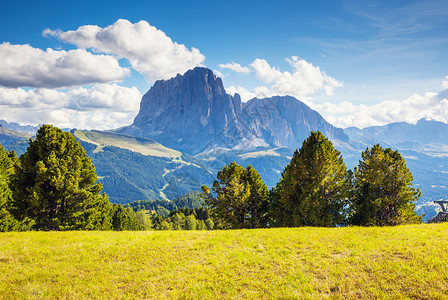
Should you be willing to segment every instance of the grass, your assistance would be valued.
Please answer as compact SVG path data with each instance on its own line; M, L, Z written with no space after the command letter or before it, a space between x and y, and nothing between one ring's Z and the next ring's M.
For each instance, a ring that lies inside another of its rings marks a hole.
M179 158L183 155L181 152L166 147L150 139L135 137L117 133L96 131L85 131L77 130L73 132L74 136L83 141L96 145L97 147L94 151L94 153L102 151L102 148L106 146L111 146L128 150L142 154L160 157Z
M448 299L448 262L446 257L448 248L448 223L440 224L403 226L382 228L298 228L216 231L128 232L33 232L0 234L0 294L5 298L65 298L69 299L90 298L134 298L242 299Z

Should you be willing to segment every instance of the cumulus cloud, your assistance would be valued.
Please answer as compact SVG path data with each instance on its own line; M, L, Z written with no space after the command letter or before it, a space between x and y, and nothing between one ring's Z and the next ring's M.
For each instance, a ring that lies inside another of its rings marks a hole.
M201 54L199 50L195 48L188 49L185 45L174 42L162 31L144 21L133 24L127 20L120 19L113 24L104 28L94 25L88 25L82 26L74 31L51 30L47 29L43 31L43 35L49 37L54 37L83 49L92 49L98 52L118 55L119 57L126 58L135 70L147 76L148 80L167 79L174 76L178 73L182 73L200 64L205 60L205 56Z
M137 112L142 95L136 87L129 88L119 86L115 84L98 84L88 88L77 88L66 91L60 91L52 89L35 89L27 90L19 88L15 89L7 88L0 88L0 119L22 123L25 119L28 124L34 124L50 123L63 128L102 129L106 129L117 128L131 123Z
M329 76L317 66L295 56L286 59L287 61L293 69L292 73L287 71L283 72L269 65L267 61L263 59L257 59L250 65L255 71L258 79L266 83L273 84L268 90L264 87L259 87L259 90L268 95L290 95L299 98L306 98L306 96L314 93L318 90L323 89L327 95L333 95L335 87L341 87L343 86L342 82L338 81L334 78Z
M249 91L243 87L239 86L235 87L236 86L230 86L226 88L226 92L231 95L235 95L237 93L239 94L243 102L245 102L253 98L257 97L257 94Z
M68 87L96 83L106 83L116 81L121 81L130 73L129 69L120 67L117 58L106 55L95 55L82 49L66 51L58 51L51 49L43 50L26 45L12 45L9 43L2 43L0 46L0 64L2 67L0 74L0 86L11 88L24 87L49 88L55 88Z
M233 86L227 87L228 93L240 93L243 102L255 97L259 98L288 95L293 96L303 101L307 101L307 97L319 90L324 91L326 95L333 95L335 87L342 87L343 83L329 76L317 66L295 56L286 59L292 68L294 72L283 72L276 68L269 65L267 61L263 59L255 59L250 65L258 80L271 85L269 86L260 85L254 88L252 92L240 86L237 87ZM226 68L234 70L239 70L243 69L251 72L248 67L243 67L236 63L219 65L220 68Z
M214 69L213 72L216 76L221 78L223 79L225 77L223 73L218 70Z
M231 63L223 64L219 64L218 67L222 69L229 69L235 72L240 73L247 74L251 72L251 71L248 67L244 67L237 63L233 62Z
M352 126L362 128L370 126L383 125L394 122L405 122L413 124L424 117L443 122L448 123L448 99L441 94L429 92L422 95L415 94L404 100L400 101L386 101L373 105L357 105L348 102L334 103L326 103L318 105L311 104L311 107L320 113L331 123L336 126L344 128Z
M446 80L442 82L442 85L444 89L448 89L448 76L445 77Z

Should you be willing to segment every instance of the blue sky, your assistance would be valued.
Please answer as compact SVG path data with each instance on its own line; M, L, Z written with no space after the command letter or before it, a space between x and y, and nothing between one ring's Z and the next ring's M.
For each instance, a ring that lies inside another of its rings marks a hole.
M137 112L140 98L156 80L169 78L197 65L207 66L221 76L228 93L238 92L244 98L292 94L321 113L330 122L340 127L379 125L397 121L415 122L424 117L448 122L448 102L440 92L448 87L448 5L446 1L159 1L74 1L0 1L0 118L26 124L52 123L64 127L107 129L129 124Z

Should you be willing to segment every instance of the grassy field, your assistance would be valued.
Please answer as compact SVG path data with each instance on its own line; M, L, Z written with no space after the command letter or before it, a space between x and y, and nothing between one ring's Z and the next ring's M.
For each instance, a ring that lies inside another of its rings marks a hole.
M296 299L448 299L448 223L444 224L405 226L383 228L303 228L223 231L119 232L44 232L0 233L0 295L4 298L84 298L143 298L244 299L248 298L257 299L287 298Z

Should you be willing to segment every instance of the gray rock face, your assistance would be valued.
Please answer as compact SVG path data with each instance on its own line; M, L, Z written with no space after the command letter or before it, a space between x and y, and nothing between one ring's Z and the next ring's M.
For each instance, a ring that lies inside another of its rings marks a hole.
M142 98L139 113L131 126L120 130L128 134L150 137L168 147L195 154L211 147L233 147L250 134L244 130L237 117L241 114L242 105L239 95L232 97L225 92L221 79L216 77L211 70L197 67L193 70L187 71L183 76L179 75L169 80L157 81L154 85ZM226 138L227 131L232 135L231 139Z
M232 96L227 94L220 78L216 77L211 70L198 67L185 73L169 80L157 81L154 85L142 98L139 113L131 126L120 129L119 132L137 136L149 137L164 145L193 155L215 148L240 149L250 149L260 147L273 147L284 146L294 148L300 147L304 139L308 137L311 131L319 130L331 139L338 139L344 142L349 140L341 129L336 128L327 122L315 111L293 97L275 97L263 99L253 99L246 103L242 103L239 95Z
M250 120L250 128L256 135L272 147L285 146L293 149L300 147L302 143L309 135L311 131L320 131L328 138L344 142L348 142L348 137L344 134L342 129L335 127L329 123L317 112L308 107L307 105L293 97L289 96L280 97L279 95L274 97L261 99L253 99L244 104L244 112Z

